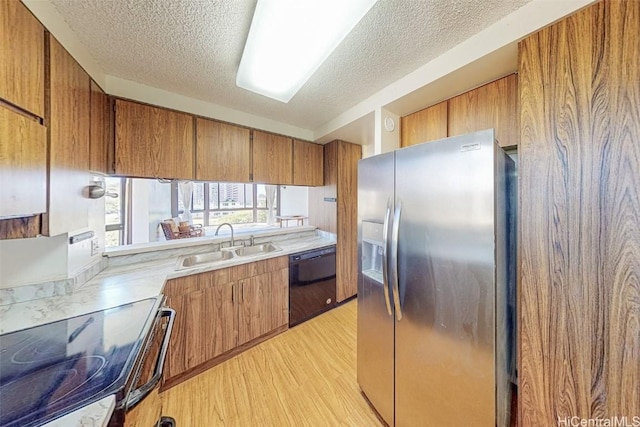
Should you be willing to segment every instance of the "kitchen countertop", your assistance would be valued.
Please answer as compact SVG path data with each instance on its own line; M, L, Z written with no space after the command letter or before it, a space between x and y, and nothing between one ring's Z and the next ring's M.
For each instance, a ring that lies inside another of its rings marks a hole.
M270 240L283 250L245 257L235 257L229 260L219 261L182 270L176 270L178 257L156 259L153 252L145 253L142 261L118 264L110 259L108 267L93 278L77 291L67 295L57 296L12 304L0 307L0 334L3 334L44 324L153 297L161 294L166 280L243 264L304 251L335 244L335 241L325 237L316 236L310 237Z
M124 251L119 255L110 255L109 266L93 278L77 291L67 295L57 296L12 304L0 307L0 334L3 334L44 324L161 295L166 280L244 264L327 246L335 244L335 240L325 235L311 234L309 230L299 236L283 234L256 235L257 245L269 241L280 247L282 250L261 254L241 257L237 256L229 260L219 261L181 270L176 270L178 259L182 254L167 257L162 251L154 252L147 249L139 253ZM101 426L109 419L115 405L113 395L67 415L46 425L46 427L69 426ZM188 251L190 246L180 245L180 250ZM199 254L207 249L200 244Z

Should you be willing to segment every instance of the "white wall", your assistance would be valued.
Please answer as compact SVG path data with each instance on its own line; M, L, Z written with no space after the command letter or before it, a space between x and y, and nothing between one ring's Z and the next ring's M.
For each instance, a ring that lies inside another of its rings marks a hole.
M281 198L280 203L280 214L284 216L289 215L299 215L308 216L308 187L287 185L289 186L280 186L280 194Z
M88 227L52 237L40 237L28 239L0 240L0 288L4 289L18 286L64 279L73 276L86 267L100 260L104 248L105 228L105 215L104 198L92 200L90 206L88 214ZM92 230L98 240L100 248L96 255L91 256L91 239L70 245L68 237Z
M159 223L165 219L171 218L171 184L167 183L162 183L154 179L131 179L131 196L133 201L132 205L131 238L132 244L145 243L152 242L164 239L158 239L162 234L158 227Z
M161 183L156 180L148 180L148 216L147 223L148 237L150 242L160 240L164 240L164 236L158 227L159 223L166 219L171 218L171 185L167 183Z
M72 245L67 243L68 251L68 263L67 272L69 276L73 276L81 270L89 265L99 261L104 250L105 242L105 199L103 198L91 200L88 215L88 227L71 232L68 236L72 236L78 234L88 231L93 231L95 235L94 239L98 239L99 250L95 255L91 255L91 239L80 242ZM101 180L104 187L104 176L95 175L93 180Z
M131 244L146 243L150 241L149 218L149 185L152 180L138 179L131 179L131 185L132 199L136 203L132 203L131 234Z
M65 279L67 274L67 235L63 234L52 238L42 237L26 239L0 240L0 288L4 289L28 284Z

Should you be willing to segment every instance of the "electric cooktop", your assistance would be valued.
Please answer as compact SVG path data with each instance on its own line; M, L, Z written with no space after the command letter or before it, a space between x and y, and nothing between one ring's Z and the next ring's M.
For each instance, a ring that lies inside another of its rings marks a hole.
M157 312L160 301L157 297L27 329L0 335L0 427L29 427L43 424L111 394L121 392L125 386L143 342L145 326L151 315Z

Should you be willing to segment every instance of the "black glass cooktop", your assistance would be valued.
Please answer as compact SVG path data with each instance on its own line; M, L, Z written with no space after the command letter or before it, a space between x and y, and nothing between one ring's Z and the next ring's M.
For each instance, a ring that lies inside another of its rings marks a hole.
M6 334L0 336L0 427L24 427L40 425L108 395L121 392L125 385L143 341L144 325L159 304L158 298L154 298Z

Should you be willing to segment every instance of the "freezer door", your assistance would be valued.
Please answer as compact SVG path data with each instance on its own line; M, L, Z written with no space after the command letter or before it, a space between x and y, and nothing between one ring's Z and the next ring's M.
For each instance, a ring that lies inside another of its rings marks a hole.
M396 205L398 257L397 272L401 314L395 325L395 425L399 427L426 426L495 426L494 314L494 197L493 130L427 143L396 151Z
M358 167L358 248L359 254L357 356L357 376L360 387L373 406L389 425L394 425L394 324L392 314L387 275L387 237L389 233L389 221L393 210L394 190L394 152L360 160Z

